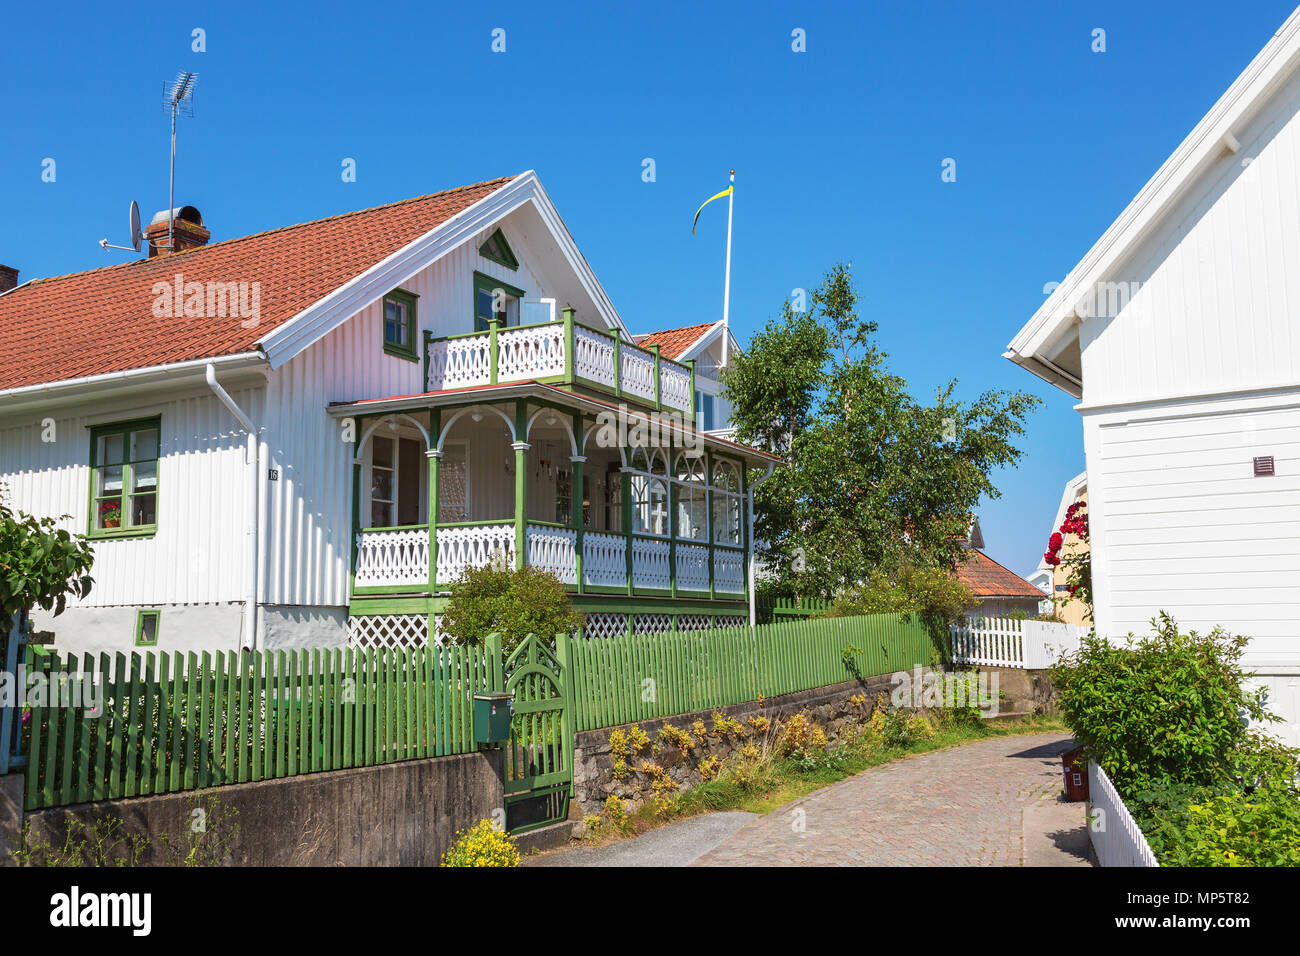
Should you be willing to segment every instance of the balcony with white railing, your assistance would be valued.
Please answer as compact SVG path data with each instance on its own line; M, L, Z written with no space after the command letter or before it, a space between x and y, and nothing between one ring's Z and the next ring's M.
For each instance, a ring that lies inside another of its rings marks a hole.
M573 309L564 309L562 319L504 328L494 319L487 331L427 340L426 392L533 381L585 388L653 408L670 410L694 419L694 363L683 364L660 356L657 346L643 348L621 337L617 331L603 332L575 322Z
M745 594L745 551L734 547L670 541L663 537L587 531L529 522L525 528L526 564L554 574L569 590L577 590L579 541L581 545L583 590L595 593L660 594L684 593L735 599ZM468 568L483 567L497 561L514 565L516 525L503 522L439 526L436 530L436 581L429 581L429 529L422 527L363 529L357 533L354 593L428 592L430 588L445 590ZM628 565L629 541L632 560Z

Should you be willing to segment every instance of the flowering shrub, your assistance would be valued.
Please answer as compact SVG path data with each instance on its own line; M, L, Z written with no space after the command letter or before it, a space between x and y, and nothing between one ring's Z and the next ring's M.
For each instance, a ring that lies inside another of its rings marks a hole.
M500 830L491 820L485 819L467 830L458 831L456 843L443 855L441 865L445 867L516 867L519 862L519 852L512 839Z
M1064 565L1067 571L1067 593L1070 600L1077 598L1087 606L1090 614L1092 602L1090 551L1087 546L1089 541L1089 525L1085 502L1077 501L1070 505L1060 528L1050 536L1047 550L1043 557L1046 564L1053 568ZM1073 535L1082 546L1064 557L1062 551L1066 535Z

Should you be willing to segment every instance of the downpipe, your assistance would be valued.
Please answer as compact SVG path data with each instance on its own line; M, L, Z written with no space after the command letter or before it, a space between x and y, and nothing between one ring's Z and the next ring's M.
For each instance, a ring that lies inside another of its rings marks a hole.
M260 488L260 446L256 427L252 421L217 380L214 365L209 363L205 368L205 376L208 386L247 433L247 445L246 456L249 467L248 496L248 508L246 532L247 565L243 622L242 647L250 651L256 647L257 612L259 599L258 546L260 530L259 492Z

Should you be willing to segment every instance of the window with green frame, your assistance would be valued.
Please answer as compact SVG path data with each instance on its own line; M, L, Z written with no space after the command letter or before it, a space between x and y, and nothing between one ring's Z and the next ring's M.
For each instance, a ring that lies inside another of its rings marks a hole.
M520 322L521 307L525 292L520 289L485 274L474 272L475 288L475 331L484 331L488 329L488 321L494 314L501 319L503 327L519 326Z
M136 624L135 641L135 646L149 647L156 646L158 642L160 619L160 611L155 609L142 609L138 611Z
M404 290L396 289L384 296L382 303L383 325L383 346L385 353L412 361L418 361L416 346L417 328L417 296Z
M98 426L91 428L91 501L89 534L93 537L148 535L156 532L159 488L160 417Z

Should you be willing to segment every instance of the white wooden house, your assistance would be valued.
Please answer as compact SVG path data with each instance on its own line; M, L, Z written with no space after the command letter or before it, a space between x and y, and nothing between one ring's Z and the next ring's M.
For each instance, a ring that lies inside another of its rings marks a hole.
M1096 626L1106 636L1149 631L1148 620L1165 609L1184 626L1204 631L1218 625L1252 638L1246 663L1270 689L1271 706L1288 720L1286 736L1299 743L1297 687L1300 682L1300 14L1297 10L1285 23L1011 342L1005 356L1078 399L1084 434Z
M635 342L533 172L211 245L197 209L179 210L176 251L167 251L167 216L149 227L149 257L89 272L27 283L0 294L0 482L18 509L63 518L64 526L93 538L95 588L56 619L38 612L33 624L69 651L154 643L165 648L420 643L436 633L437 617L460 570L498 558L543 567L560 577L596 634L744 623L751 612L749 495L775 459L694 428L693 359L679 362Z

